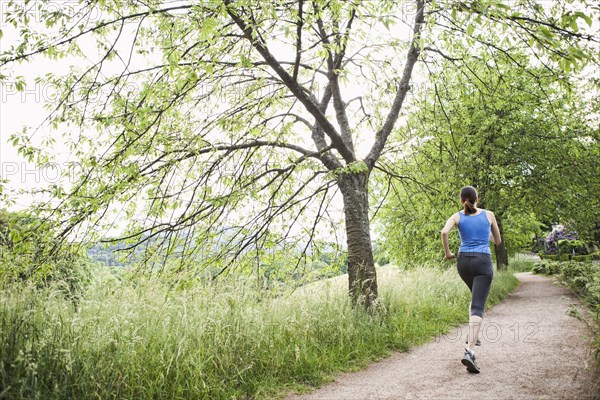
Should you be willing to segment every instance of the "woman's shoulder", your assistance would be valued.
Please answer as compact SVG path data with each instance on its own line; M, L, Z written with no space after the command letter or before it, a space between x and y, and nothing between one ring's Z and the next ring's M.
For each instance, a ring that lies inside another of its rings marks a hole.
M493 212L489 210L482 209L482 213L484 213L485 214L487 219L490 224L494 224L493 223L495 219L495 216Z
M450 217L456 222L457 225L460 219L460 216L461 212L459 211L455 213Z

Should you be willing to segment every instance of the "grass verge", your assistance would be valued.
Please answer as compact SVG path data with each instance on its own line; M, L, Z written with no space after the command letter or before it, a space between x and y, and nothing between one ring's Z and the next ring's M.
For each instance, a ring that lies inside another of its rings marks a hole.
M79 302L67 301L59 290L27 288L14 288L0 292L0 398L22 399L259 399L280 395L291 389L301 390L327 381L338 372L356 369L395 350L405 350L466 321L469 292L454 269L419 268L407 270L387 267L379 269L381 309L373 315L350 307L343 277L283 296L273 297L253 289L251 285L220 285L194 288L173 292L165 285L155 282L122 283L108 274L99 275ZM516 287L518 282L510 272L496 272L488 305L496 304Z

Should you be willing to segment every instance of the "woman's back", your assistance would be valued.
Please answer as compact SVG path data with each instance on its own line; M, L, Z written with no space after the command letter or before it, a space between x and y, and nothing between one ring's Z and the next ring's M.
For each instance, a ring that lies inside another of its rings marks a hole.
M474 252L491 254L489 245L491 229L491 226L485 210L481 210L480 214L469 215L459 212L459 218L458 229L461 240L461 245L459 249L459 253L470 253Z

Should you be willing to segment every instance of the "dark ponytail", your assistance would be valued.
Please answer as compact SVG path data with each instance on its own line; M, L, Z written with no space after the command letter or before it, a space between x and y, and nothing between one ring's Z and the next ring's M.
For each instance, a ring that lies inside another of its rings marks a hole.
M461 201L462 203L463 201L464 211L465 214L473 214L477 212L475 205L477 198L477 192L475 188L471 186L466 186L461 189L460 195Z

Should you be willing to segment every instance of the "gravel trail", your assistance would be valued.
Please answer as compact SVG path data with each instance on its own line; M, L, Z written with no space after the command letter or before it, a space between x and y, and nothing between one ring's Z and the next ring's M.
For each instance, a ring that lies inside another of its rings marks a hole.
M593 362L589 344L592 338L584 322L569 315L568 309L584 310L580 303L567 288L557 285L554 279L526 273L518 273L517 277L521 282L520 286L500 304L486 312L481 335L482 346L475 348L481 374L469 374L460 362L467 332L467 325L462 326L423 345L404 353L397 353L358 372L341 374L334 382L304 395L291 394L287 400L448 399L589 399L594 398L592 366Z

